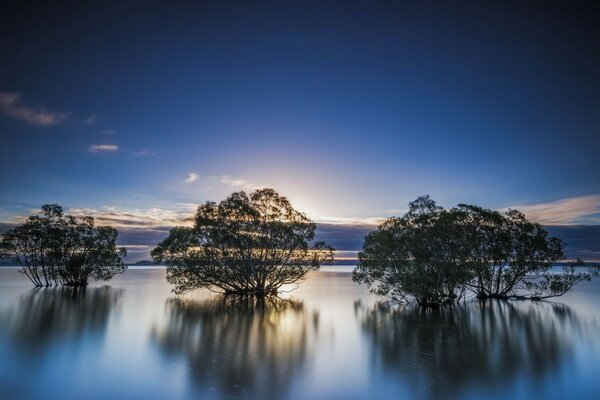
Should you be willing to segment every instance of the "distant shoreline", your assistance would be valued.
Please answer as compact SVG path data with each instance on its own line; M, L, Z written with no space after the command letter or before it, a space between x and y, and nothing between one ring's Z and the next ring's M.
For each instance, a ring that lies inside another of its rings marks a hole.
M353 264L351 265L330 265L321 267L317 272L350 273L353 271L357 264ZM129 265L127 270L166 270L166 266L162 265ZM4 269L8 270L12 269L13 271L22 267L17 266L0 266L0 270Z

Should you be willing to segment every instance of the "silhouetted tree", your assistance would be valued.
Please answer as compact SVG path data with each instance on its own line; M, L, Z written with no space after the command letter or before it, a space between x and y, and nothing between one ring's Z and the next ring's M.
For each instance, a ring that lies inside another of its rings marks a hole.
M460 300L468 288L481 298L498 298L543 299L564 294L576 284L599 274L599 267L589 267L583 271L572 265L565 266L561 272L552 269L553 264L564 258L563 243L559 238L550 237L542 225L530 221L520 212L511 210L504 214L470 205L461 205L450 210L439 207L427 195L411 203L408 212L401 218L390 218L365 238L363 249L359 254L359 264L353 273L353 280L368 284L374 293L391 297L397 300L406 301L414 298L419 304L431 306L451 304Z
M94 227L94 217L78 218L65 214L60 206L52 204L43 206L40 214L28 217L24 223L4 233L0 243L0 254L4 257L12 259L22 267L21 272L28 277L35 286L49 286L53 284L72 286L82 286L87 284L90 277L95 280L108 280L126 269L121 259L127 254L125 248L117 248L116 241L118 233L115 228L104 226Z
M564 258L564 243L556 237L550 237L544 227L537 223L529 221L522 213L516 210L510 210L505 214L476 206L460 204L457 208L464 212L463 225L469 228L469 246L471 250L470 264L477 278L470 284L479 298L504 298L541 299L560 296L567 292L577 283L588 280L599 273L598 266L591 266L584 269L575 267L583 267L583 263L580 259L577 263L563 266L560 272L552 269L553 264Z
M473 277L470 269L464 267L468 260L469 250L465 239L466 231L460 223L463 214L457 210L446 210L438 206L426 195L411 202L408 212L401 218L390 218L365 238L363 249L359 254L359 265L353 272L353 280L369 284L372 292L380 295L389 296L399 301L408 301L414 298L421 305L433 306L451 304L459 301L465 289L465 284Z
M314 238L316 226L306 215L294 209L288 200L271 189L260 189L249 195L242 191L234 193L220 203L208 202L198 207L194 228L178 227L171 229L169 236L151 252L155 262L164 262L167 266L167 280L175 285L174 292L181 293L202 287L229 294L275 295L281 286L296 283L304 279L310 271L317 270L322 263L333 261L333 249L323 242L310 243Z

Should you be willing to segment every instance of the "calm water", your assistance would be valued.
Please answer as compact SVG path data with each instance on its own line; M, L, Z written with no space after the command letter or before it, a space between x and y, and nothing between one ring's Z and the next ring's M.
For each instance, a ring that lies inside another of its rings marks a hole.
M14 269L0 268L0 398L113 399L217 398L284 399L412 399L463 398L594 399L600 391L600 282L587 283L554 303L473 303L442 312L426 312L413 308L396 309L382 305L362 287L353 283L348 272L318 272L283 300L264 304L232 302L202 292L182 297L171 295L163 269L132 269L110 282L110 286L93 285L82 292L70 289L32 290Z

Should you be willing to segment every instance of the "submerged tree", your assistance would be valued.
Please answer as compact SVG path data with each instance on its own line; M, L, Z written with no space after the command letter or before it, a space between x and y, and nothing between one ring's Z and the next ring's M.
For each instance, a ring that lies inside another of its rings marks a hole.
M93 217L78 218L65 214L59 205L43 205L41 213L31 216L22 224L4 233L0 243L0 253L4 257L12 259L22 267L21 272L28 277L35 286L49 286L53 284L71 286L85 286L90 278L97 280L108 280L126 269L121 259L127 254L125 249L116 247L117 229L106 226L95 227Z
M513 209L504 214L470 205L463 205L450 209L440 208L426 195L411 203L408 211L402 218L390 218L365 238L363 249L359 254L359 264L353 273L353 280L369 284L373 292L403 301L414 299L421 305L447 305L459 301L467 289L472 291L480 298L500 298L541 299L563 295L576 284L598 274L598 267L589 267L585 270L577 269L574 265L565 266L562 271L555 271L552 266L564 257L563 244L558 238L550 237L541 225L527 220L523 214Z
M178 227L171 229L169 236L153 250L152 255L156 262L164 262L167 266L167 280L175 285L175 293L182 293L198 288L206 288L228 294L275 295L283 285L296 283L305 279L310 271L317 270L320 265L333 260L333 249L323 242L316 242L310 246L315 234L316 226L306 215L294 209L288 200L271 189L260 189L248 195L244 191L234 193L220 203L208 202L198 207L194 228Z
M389 296L396 300L405 302L414 298L419 304L430 306L451 304L460 300L465 288L465 283L473 276L469 268L461 268L468 260L469 253L465 238L466 231L460 223L461 215L457 210L444 210L426 195L410 203L409 211L401 218L391 218L386 221L375 231L370 233L365 239L363 250L359 254L359 265L353 272L353 281L369 284L372 292L380 295Z
M470 285L479 298L495 298L540 299L561 296L567 292L575 285L583 281L588 281L600 271L597 266L590 266L584 269L582 260L564 266L560 271L552 268L554 264L565 258L564 244L559 238L551 237L543 226L527 219L524 214L516 210L510 210L505 214L476 206L462 204L457 207L465 213L464 225L470 229L471 265L476 277Z

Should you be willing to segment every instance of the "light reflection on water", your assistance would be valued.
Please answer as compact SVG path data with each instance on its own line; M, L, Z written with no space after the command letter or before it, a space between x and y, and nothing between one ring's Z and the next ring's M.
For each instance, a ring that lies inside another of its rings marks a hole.
M286 394L286 390L297 375L302 373L301 368L306 357L310 355L310 339L318 328L318 313L309 316L301 302L291 299L274 299L262 300L215 297L201 301L170 299L166 301L167 324L153 331L152 336L156 343L167 356L180 356L186 359L190 369L191 380L200 392L205 387L213 388L225 396L263 398L280 397Z
M502 302L470 303L447 310L427 311L413 307L393 307L382 302L352 282L349 273L317 272L297 290L281 299L262 302L224 298L201 291L181 298L171 294L162 269L132 269L109 284L85 289L30 289L14 269L0 269L0 398L99 398L137 398L152 399L175 398L310 398L405 398L410 399L483 398L594 398L600 387L596 371L600 370L600 306L597 281L587 284L561 299L561 303Z

